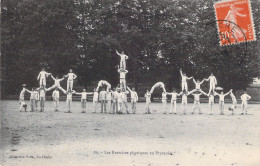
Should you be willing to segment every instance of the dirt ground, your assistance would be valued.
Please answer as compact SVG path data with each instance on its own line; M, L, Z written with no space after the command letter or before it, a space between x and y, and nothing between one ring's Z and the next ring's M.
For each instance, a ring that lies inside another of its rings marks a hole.
M7 166L11 166L15 165L20 166L40 165L45 166L79 166L83 165L116 166L137 166L141 165L148 166L162 165L195 166L226 166L230 165L239 166L260 166L260 105L254 104L249 105L249 115L238 115L240 112L240 106L238 106L235 116L229 116L230 112L227 109L229 105L226 105L225 114L224 116L219 115L218 104L214 105L215 115L209 115L208 104L202 104L202 116L197 113L191 115L192 104L188 104L188 115L180 115L162 114L161 103L151 103L152 113L151 115L144 114L144 103L138 103L137 108L137 114L124 115L99 114L92 114L92 104L88 103L89 108L86 114L80 113L80 102L73 102L73 113L63 113L65 109L65 102L61 102L61 112L53 112L52 102L47 102L45 112L18 112L18 101L1 101L1 130L2 128L1 146L2 158L1 165ZM17 137L17 144L12 144L13 137ZM180 110L180 104L176 107ZM171 107L168 103L167 108Z

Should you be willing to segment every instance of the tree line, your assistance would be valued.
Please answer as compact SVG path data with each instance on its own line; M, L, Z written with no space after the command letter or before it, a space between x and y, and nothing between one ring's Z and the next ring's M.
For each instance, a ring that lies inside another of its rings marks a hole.
M1 45L2 49L1 64L1 84L2 94L18 94L21 84L25 83L31 86L38 86L36 78L43 65L50 72L61 77L68 72L71 67L78 76L78 84L86 87L95 81L103 79L115 85L119 82L117 70L119 59L114 50L123 51L130 57L127 61L127 68L129 72L126 80L136 86L146 84L151 85L158 81L163 81L168 89L180 87L180 78L179 69L182 68L189 76L193 76L197 79L202 79L213 72L218 79L219 85L228 89L243 89L251 82L253 77L260 76L259 44L257 41L224 47L220 47L213 5L214 1L183 1L161 0L43 0L2 0L2 6ZM260 13L258 7L260 2L251 0L256 34L256 38L259 38L259 31Z

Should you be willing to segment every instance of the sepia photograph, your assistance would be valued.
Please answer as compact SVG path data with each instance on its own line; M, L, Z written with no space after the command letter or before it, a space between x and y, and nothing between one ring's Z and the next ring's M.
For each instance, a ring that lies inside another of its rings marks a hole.
M0 166L260 166L260 160L260 0L255 0L1 0L0 93Z

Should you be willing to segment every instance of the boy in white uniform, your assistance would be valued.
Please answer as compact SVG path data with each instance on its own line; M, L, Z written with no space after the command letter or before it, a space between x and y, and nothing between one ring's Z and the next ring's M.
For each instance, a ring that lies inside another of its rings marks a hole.
M119 94L120 90L115 88L114 87L113 96L113 113L118 113L118 104L119 106L118 102Z
M195 81L194 77L193 80L193 81L195 85L195 89L190 92L191 93L193 93L197 91L202 92L202 91L200 87L202 83L203 83L205 79L204 79L200 82L199 80Z
M144 110L146 110L145 114L151 114L150 109L151 98L151 94L148 89L144 97L146 98L146 109Z
M94 87L94 91L93 89L94 92L93 97L93 113L96 113L97 109L97 104L99 100L99 98L98 100L99 96L98 92Z
M70 71L66 76L63 77L68 77L67 84L67 92L70 88L71 91L73 88L73 80L77 78L77 77L73 72L71 68Z
M124 53L123 51L121 55L116 49L117 56L118 54L120 57L120 68L123 68L125 71L126 67L126 59L128 59L128 56L124 54Z
M35 104L35 94L34 90L36 89L32 88L32 91L29 91L27 88L26 91L31 94L30 97L30 108L31 108L30 112L34 112Z
M106 97L107 105L107 109L109 110L107 110L109 113L110 115L112 112L112 107L113 97L113 93L110 87L109 87L107 91L107 99Z
M179 95L182 95L182 111L184 115L186 115L186 111L187 101L187 97L190 93L186 91L182 91L184 92L180 92Z
M215 87L217 84L217 80L215 76L214 76L212 72L208 79L205 79L205 81L210 81L210 86L208 95L209 93L210 95L210 93L212 90L214 94L215 92Z
M64 80L64 76L62 79L57 78L59 77L57 75L55 79L51 74L51 77L54 81L54 85L47 89L50 90L56 88L61 89L59 90L64 91L64 89L60 86L60 82Z
M24 101L24 95L26 91L26 87L25 89L26 85L24 84L21 86L23 87L21 91L19 97L19 101L21 101L19 102Z
M163 91L162 94L162 106L163 114L166 114L167 113L166 109L167 99L167 92Z
M224 100L225 96L229 95L231 92L230 90L228 93L224 94L222 90L221 94L219 94L216 92L215 91L215 95L219 96L219 101L220 111L220 115L224 115L224 111L223 113L224 109L224 103L225 105Z
M34 87L34 91L35 103L35 110L38 111L38 104L40 100L39 92L36 87L35 89Z
M135 88L132 88L132 91L128 86L127 88L130 93L131 98L132 112L134 115L136 112L136 104L138 100L138 96L136 90L135 92Z
M102 90L99 95L99 99L101 103L101 113L104 113L102 112L106 113L106 106L107 92L106 93L105 88L102 88Z
M127 94L130 92L126 91L125 91L124 87L121 92L120 91L118 99L119 107L119 114L122 114L122 110L123 104L124 104L127 114L129 114L127 102Z
M24 108L24 111L27 112L26 110L27 108L27 104L25 102L24 95L26 91L26 87L25 89L26 85L24 84L21 86L23 87L21 93L20 91L19 99L20 109L19 109L21 113L23 108Z
M19 111L20 110L21 113L23 108L24 108L24 111L27 112L26 108L27 110L27 103L26 105L25 101L19 101L20 107Z
M234 115L235 108L237 107L236 104L237 106L237 101L235 95L234 96L232 89L230 94L232 101L232 103L233 104L229 109L229 110L232 111L231 115Z
M241 109L242 113L239 115L245 115L243 114L247 115L247 112L248 100L252 99L250 98L252 97L248 95L246 91L245 90L243 95L241 95L241 101L242 99L241 105Z
M177 96L178 96L180 95L176 92L175 88L172 93L167 93L167 95L171 95L172 97L171 98L171 102L170 113L171 115L173 111L174 114L177 114L177 105L176 107L177 100Z
M214 96L215 96L213 92L212 92L206 96L210 97L209 98L209 101L210 113L209 115L213 115L213 110L214 100Z
M66 101L67 107L67 111L63 112L66 113L71 113L72 99L73 94L75 94L75 91L73 90L68 89L70 90L66 91L63 91L65 95L66 93L67 97Z
M182 69L180 69L180 73L182 78L182 91L186 90L187 92L188 90L187 80L189 80L193 78L194 77L188 77L187 78L186 73L182 73Z
M43 84L44 87L46 87L46 77L47 77L52 73L47 73L45 70L45 68L42 68L42 70L39 74L37 78L37 80L40 80L39 83L40 88Z
M75 92L76 95L81 95L81 106L82 110L81 113L86 113L87 108L86 104L87 106L87 96L93 94L93 92L86 92L86 89L83 89L83 92L79 93Z
M55 88L55 89L52 94L53 101L54 111L58 111L59 106L59 102L60 94L58 88Z
M48 91L43 84L40 88L37 88L38 92L39 90L40 102L40 112L43 112L44 111L45 101L46 91Z
M126 79L126 73L128 73L128 71L122 68L120 69L118 69L118 71L120 74L120 89L126 88L126 82L125 77Z
M205 92L201 91L201 93L189 93L192 94L194 96L194 100L193 109L192 107L193 112L190 114L194 114L196 107L198 110L200 115L201 114L202 114L200 106L200 97L202 94L207 95Z

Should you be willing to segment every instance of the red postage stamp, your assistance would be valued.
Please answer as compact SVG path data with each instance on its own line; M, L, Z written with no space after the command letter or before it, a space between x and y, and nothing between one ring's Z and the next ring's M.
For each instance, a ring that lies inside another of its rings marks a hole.
M250 0L230 0L226 1L220 1L215 3L214 5L219 36L220 38L220 45L226 45L239 43L244 42L252 41L256 40L252 15Z

